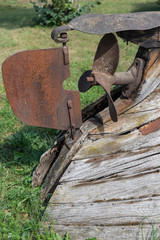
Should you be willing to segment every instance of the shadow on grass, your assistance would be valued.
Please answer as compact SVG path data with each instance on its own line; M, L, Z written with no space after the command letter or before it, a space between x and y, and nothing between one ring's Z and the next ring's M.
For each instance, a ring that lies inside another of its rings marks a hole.
M33 8L22 7L18 6L12 6L6 5L8 6L0 5L0 28L12 29L20 27L30 26L34 25L32 23L32 19L34 18L35 14L35 12Z
M142 3L133 3L133 12L138 12L153 11L160 11L160 5L157 4L156 0L154 1L156 2L151 1L153 2L144 3L140 2Z
M24 127L20 129L21 130L17 132L13 135L11 135L7 138L5 140L0 146L0 162L6 166L7 167L28 165L34 167L36 166L42 154L53 145L55 137L58 132L57 130L40 128L38 127L34 127L24 126Z

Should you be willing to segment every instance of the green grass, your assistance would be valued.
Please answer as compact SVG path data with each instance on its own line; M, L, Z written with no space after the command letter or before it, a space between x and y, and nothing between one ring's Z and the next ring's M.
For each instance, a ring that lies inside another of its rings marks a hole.
M68 235L63 237L46 229L42 236L40 231L41 225L40 221L46 205L40 200L39 196L40 188L31 189L32 174L37 164L42 153L46 150L53 144L57 130L30 127L23 124L15 117L10 108L5 92L1 74L0 75L0 176L1 180L0 185L0 239L22 240L39 239L53 239L57 240L64 239L69 239ZM31 4L24 0L0 0L0 65L9 56L19 51L33 49L58 47L53 41L50 36L52 28L35 27L31 26L31 21L35 14ZM74 31L69 33L70 40L68 44L70 52L70 64L71 76L64 84L65 89L77 90L77 83L80 76L83 72L91 68L96 48L101 36L90 35ZM156 5L154 0L136 0L132 1L128 0L101 0L102 4L93 9L93 13L120 13L151 10L158 10L159 5ZM130 44L127 46L120 39L119 43L121 51L120 54L120 62L118 67L118 71L126 71L133 61L137 49L136 45ZM81 106L85 106L103 94L102 87L96 87L81 95ZM152 239L158 240L158 235ZM86 1L79 1L83 4Z

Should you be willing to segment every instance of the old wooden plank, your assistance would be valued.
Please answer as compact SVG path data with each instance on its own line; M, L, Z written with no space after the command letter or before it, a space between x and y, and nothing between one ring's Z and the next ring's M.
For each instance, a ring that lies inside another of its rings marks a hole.
M68 136L69 135L69 131L61 131L58 135L56 141L55 141L53 146L44 153L41 157L39 163L36 168L34 172L33 171L32 182L32 187L36 187L41 185L45 178L51 167L55 161L62 148L63 144L65 140Z
M102 177L109 178L109 177L113 179L117 175L122 178L131 176L135 176L142 173L146 173L155 169L159 169L160 164L159 160L160 158L159 153L160 155L160 146L132 153L124 152L118 153L110 156L103 156L105 157L100 156L96 158L91 158L73 161L72 161L70 165L62 177L60 182L79 181L91 181L97 179L101 179Z
M96 226L100 225L104 226L129 225L138 225L143 221L144 225L150 222L155 223L160 223L160 196L158 197L150 197L139 199L125 200L121 201L103 202L76 203L66 204L62 204L50 202L50 203L46 211L46 215L47 215L50 222L55 220L55 224L66 225L87 225Z
M114 136L110 136L104 137L95 141L90 141L85 143L85 144L74 157L73 160L79 159L83 159L97 157L100 155L103 156L120 152L124 152L127 151L131 153L134 152L144 150L148 148L153 147L160 144L160 130L156 132L150 133L147 138L146 135L143 135L137 130L126 134Z
M58 149L56 148L52 148L54 149L50 149L45 152L41 157L38 165L36 169L33 173L32 182L32 187L36 187L41 185L47 174L51 166L54 162L57 156Z
M113 176L112 180L112 176L98 180L87 182L82 182L76 181L72 182L68 182L58 185L54 193L53 199L52 197L50 201L59 204L74 203L79 203L111 201L113 202L116 201L139 199L144 198L148 196L152 197L153 196L160 196L160 174L156 171L160 171L160 164L159 167L154 173L154 170L146 172L140 173L134 176L133 178L130 174L128 178L121 178L121 173L119 177L119 172ZM159 157L160 159L160 154Z
M64 162L65 157L69 150L67 146L65 145L64 145L58 157L50 169L48 174L47 175L43 184L42 194L41 194L43 199L45 199L50 191L52 190L53 191L60 178L65 170L68 166L69 164L69 160Z
M154 227L152 224L148 224L144 225L142 224L135 226L84 226L79 226L73 225L75 226L55 225L53 226L53 230L56 232L60 232L64 235L67 231L69 233L71 240L82 240L96 237L97 240L139 240L143 239L145 240L149 240L153 239L153 233L154 235L156 230L157 232L157 236L159 236L160 234L160 225L155 223Z
M84 141L88 134L88 132L85 133L87 134L81 134L84 129L88 127L88 129L93 129L93 128L95 125L93 123L87 122L80 130L76 131L75 139L72 142L72 139L68 138L67 139L60 152L56 160L53 164L48 173L47 176L44 181L43 186L42 194L42 198L45 199L50 191L53 191L56 187L60 179L65 171L69 165L74 156L81 147ZM71 140L71 144L70 142Z

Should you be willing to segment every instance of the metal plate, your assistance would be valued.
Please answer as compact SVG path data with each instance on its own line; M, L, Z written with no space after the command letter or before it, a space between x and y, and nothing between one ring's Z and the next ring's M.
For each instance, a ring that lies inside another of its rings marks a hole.
M63 89L63 81L70 76L69 65L64 65L63 48L54 48L56 49L36 50L26 51L18 53L8 58L3 64L2 68L3 78L7 96L12 109L16 116L23 122L28 125L67 130L70 126L67 102L71 99L73 106L73 119L76 129L80 127L82 123L81 116L80 97L78 92L66 90Z
M103 34L117 32L121 31L136 30L145 30L158 27L160 26L160 12L156 11L158 12L140 12L136 13L116 14L107 14L109 15L101 14L90 14L82 15L76 18L69 22L68 26L73 29L87 33L96 34Z
M132 31L136 31L148 30L154 28L160 27L160 12L156 11L154 12L140 12L136 13L116 14L88 14L82 15L70 21L68 25L64 25L56 28L52 31L51 35L54 41L58 42L62 42L66 40L60 38L59 35L60 33L72 30L77 30L85 33L101 35L104 34L116 32Z

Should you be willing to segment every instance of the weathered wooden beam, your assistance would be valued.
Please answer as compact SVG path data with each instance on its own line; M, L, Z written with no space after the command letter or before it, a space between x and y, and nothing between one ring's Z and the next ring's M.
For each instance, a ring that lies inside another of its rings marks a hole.
M143 221L144 225L150 222L159 224L160 220L160 196L156 197L152 197L148 196L147 198L116 201L113 200L109 202L102 201L98 202L87 202L89 203L84 202L78 203L59 204L56 202L50 203L47 209L46 213L49 217L49 221L51 222L55 221L55 224L65 225L96 226L117 226L121 225L125 226L132 225L139 225Z
M142 223L137 226L109 226L93 226L95 227L89 226L79 226L73 225L75 226L55 225L53 226L53 230L56 232L60 232L64 235L66 232L70 232L69 233L71 240L82 240L96 237L97 240L108 240L112 239L121 240L139 240L143 239L147 240L154 239L153 237L155 236L156 232L158 237L160 233L159 229L160 225L156 223L153 227L152 223L143 225L143 220Z

